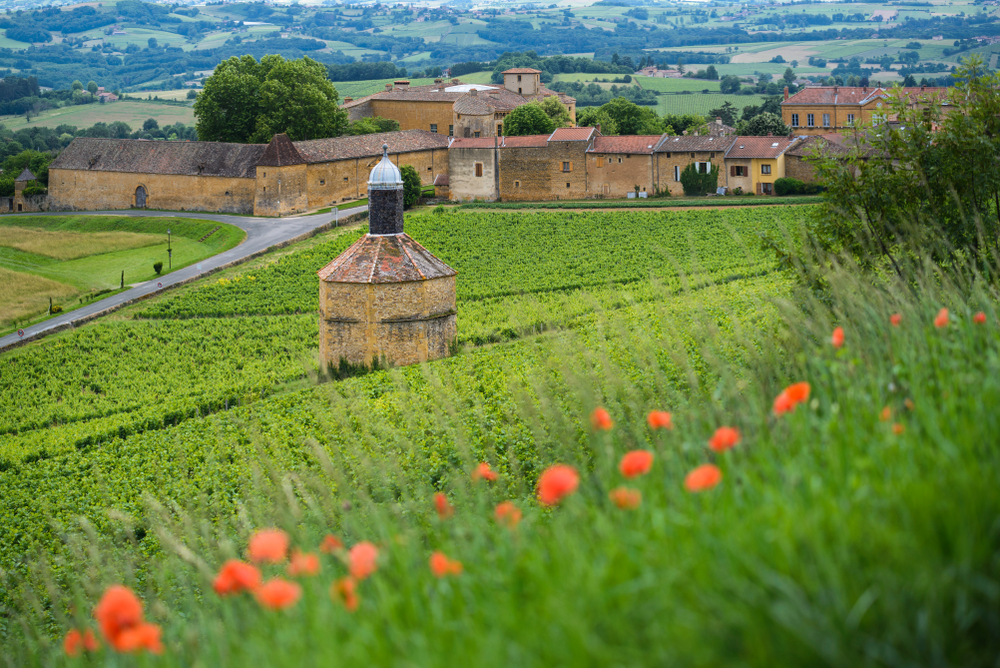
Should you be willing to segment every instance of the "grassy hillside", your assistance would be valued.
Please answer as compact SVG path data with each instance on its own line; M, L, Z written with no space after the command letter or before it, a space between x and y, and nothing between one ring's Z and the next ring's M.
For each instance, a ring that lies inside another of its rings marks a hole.
M130 100L122 100L115 103L76 105L45 111L27 121L24 116L0 116L0 123L12 130L42 126L55 128L60 125L72 125L81 128L89 127L98 122L110 123L122 120L135 130L141 128L145 120L153 118L162 126L175 124L179 122L192 126L195 121L192 108L188 106L158 104L153 102Z

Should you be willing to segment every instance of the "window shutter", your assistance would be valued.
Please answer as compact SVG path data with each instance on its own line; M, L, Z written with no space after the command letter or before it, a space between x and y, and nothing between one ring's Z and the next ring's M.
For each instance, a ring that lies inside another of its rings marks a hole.
M736 168L733 166L731 166L730 172L730 176L736 177Z
M568 164L569 164L569 171L572 172L573 170L573 165L571 160Z

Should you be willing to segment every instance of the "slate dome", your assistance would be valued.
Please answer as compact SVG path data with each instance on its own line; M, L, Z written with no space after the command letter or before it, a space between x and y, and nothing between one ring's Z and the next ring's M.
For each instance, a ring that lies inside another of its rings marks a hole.
M394 190L403 188L403 184L400 170L392 163L388 156L388 145L383 143L383 156L379 163L372 169L368 183L369 189L382 190Z

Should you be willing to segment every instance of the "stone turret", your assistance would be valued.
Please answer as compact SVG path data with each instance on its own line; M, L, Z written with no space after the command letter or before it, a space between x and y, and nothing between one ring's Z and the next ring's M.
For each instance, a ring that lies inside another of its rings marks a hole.
M371 171L368 184L369 206L369 232L318 273L320 280L320 354L329 364L338 365L342 359L357 366L378 363L406 365L447 356L456 332L456 272L404 233L403 186L400 171L388 157L388 145L383 145L383 158Z

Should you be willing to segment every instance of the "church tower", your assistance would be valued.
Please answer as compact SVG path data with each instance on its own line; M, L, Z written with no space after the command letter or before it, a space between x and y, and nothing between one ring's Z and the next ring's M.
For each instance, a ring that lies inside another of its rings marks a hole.
M370 365L376 362L398 365L406 365L445 357L456 334L456 272L404 233L403 186L400 170L389 159L387 145L383 145L383 158L371 171L368 184L369 206L369 232L318 273L320 281L320 354L329 364L338 365L342 359L357 365Z

